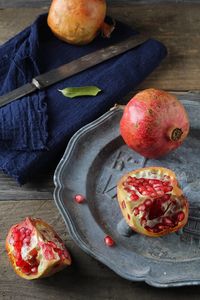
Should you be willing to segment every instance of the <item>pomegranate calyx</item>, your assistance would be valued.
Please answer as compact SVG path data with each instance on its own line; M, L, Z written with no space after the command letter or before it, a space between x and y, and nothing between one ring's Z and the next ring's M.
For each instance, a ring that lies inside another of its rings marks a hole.
M103 38L110 38L111 35L115 28L116 23L115 20L112 19L112 24L107 24L109 23L104 22L101 27L101 34Z
M180 140L183 133L182 129L180 128L176 128L172 130L170 130L170 132L169 136L171 141L178 141Z

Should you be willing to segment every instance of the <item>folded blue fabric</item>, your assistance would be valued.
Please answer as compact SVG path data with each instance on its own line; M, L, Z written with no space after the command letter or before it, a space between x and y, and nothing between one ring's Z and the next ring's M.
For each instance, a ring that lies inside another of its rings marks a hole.
M136 87L146 76L154 70L167 53L165 46L156 40L152 39L139 46L121 55L60 82L43 91L38 91L12 103L0 109L0 169L16 179L21 184L31 180L37 173L58 162L66 146L69 139L78 129L97 118ZM129 27L117 21L115 30L110 39L104 39L100 36L87 46L78 46L70 45L59 40L53 35L47 25L47 14L39 16L34 23L9 41L0 48L0 95L30 81L36 75L47 71L101 48L120 41L136 33ZM95 97L80 97L72 100L63 96L58 90L69 87L89 85L95 85L103 90Z

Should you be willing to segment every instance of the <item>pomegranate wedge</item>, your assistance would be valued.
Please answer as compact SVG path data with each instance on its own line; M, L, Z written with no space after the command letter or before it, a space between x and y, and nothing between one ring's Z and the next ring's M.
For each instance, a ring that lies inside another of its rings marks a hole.
M69 254L65 247L63 242L56 233L51 226L46 223L40 219L31 218L27 218L18 224L12 226L10 229L6 239L6 249L11 262L14 269L17 274L22 277L29 280L49 276L61 270L67 266L71 264L71 259Z
M117 194L119 203L122 213L128 224L134 231L152 237L159 237L178 230L184 226L188 219L188 211L189 207L187 199L184 196L178 184L175 173L168 169L161 167L146 167L131 172L123 176L120 180L117 186Z

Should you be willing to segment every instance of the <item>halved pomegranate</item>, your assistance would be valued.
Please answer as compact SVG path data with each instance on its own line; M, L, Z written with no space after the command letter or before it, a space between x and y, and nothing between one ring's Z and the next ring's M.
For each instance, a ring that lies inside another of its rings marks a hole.
M29 280L49 276L61 270L67 266L71 264L71 259L69 254L65 247L63 242L50 225L49 225L42 220L28 217L18 224L12 226L10 229L6 239L6 249L11 262L14 269L17 274L22 277Z
M159 237L178 230L184 226L187 223L189 206L187 200L184 196L178 184L175 173L168 169L161 167L146 167L131 172L123 176L120 180L117 186L117 194L119 203L123 216L130 227L135 231L142 234L153 237Z

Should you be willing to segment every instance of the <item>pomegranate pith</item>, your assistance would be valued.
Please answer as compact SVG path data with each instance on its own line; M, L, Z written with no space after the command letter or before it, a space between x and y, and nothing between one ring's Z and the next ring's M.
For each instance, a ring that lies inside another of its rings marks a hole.
M186 224L188 217L188 212L189 206L187 201L178 185L174 172L168 169L160 167L147 167L130 172L122 177L117 186L117 193L118 199L122 213L130 227L134 230L148 236L161 236L178 230ZM138 199L134 200L135 196L132 198L132 194L138 196Z
M174 96L164 91L153 89L147 89L135 95L126 106L120 122L120 132L126 144L135 151L148 158L156 158L164 155L180 146L188 135L189 131L189 120L185 109L181 102Z
M61 239L57 235L51 226L46 223L40 219L30 218L26 218L25 220L18 224L11 227L8 234L6 241L6 248L8 255L17 274L22 277L26 279L36 279L36 278L49 276L62 269L66 266L71 264L71 260L70 256L65 247Z

